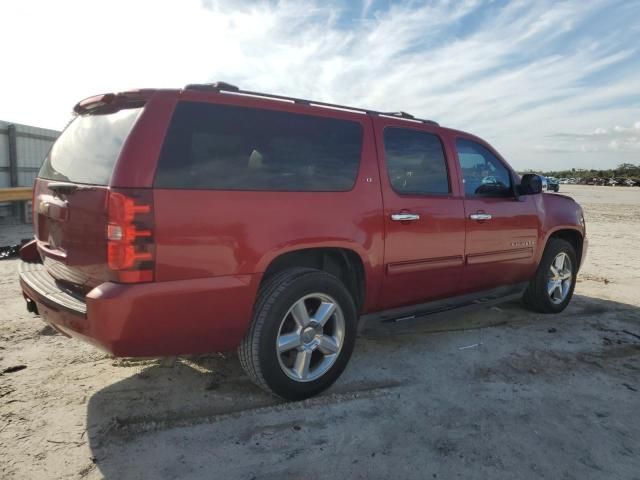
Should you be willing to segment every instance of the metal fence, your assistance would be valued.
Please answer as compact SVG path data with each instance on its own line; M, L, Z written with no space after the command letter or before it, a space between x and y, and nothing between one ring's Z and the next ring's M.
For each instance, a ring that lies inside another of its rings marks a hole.
M31 187L45 156L60 133L59 131L0 121L0 188L15 187ZM0 223L12 223L25 220L30 221L28 212L29 206L24 202L9 203L0 203Z

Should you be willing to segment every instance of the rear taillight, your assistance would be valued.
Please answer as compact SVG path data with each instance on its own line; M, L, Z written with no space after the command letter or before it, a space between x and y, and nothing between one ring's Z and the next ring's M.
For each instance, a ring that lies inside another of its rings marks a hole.
M107 243L107 254L108 266L114 273L115 281L125 283L153 282L155 261L154 235L153 237L154 220L152 208L153 202L153 194L151 190L118 189L109 191L108 202Z

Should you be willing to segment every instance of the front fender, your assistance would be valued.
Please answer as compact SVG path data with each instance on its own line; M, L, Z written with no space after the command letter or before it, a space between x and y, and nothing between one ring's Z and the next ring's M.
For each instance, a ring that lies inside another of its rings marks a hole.
M548 241L552 236L556 236L561 232L575 233L579 235L580 243L580 247L582 254L580 260L581 266L585 253L586 233L582 208L577 202L570 197L559 195L543 194L539 206L541 226L539 247L536 253L536 262L539 263L541 259ZM579 256L581 252L576 252Z

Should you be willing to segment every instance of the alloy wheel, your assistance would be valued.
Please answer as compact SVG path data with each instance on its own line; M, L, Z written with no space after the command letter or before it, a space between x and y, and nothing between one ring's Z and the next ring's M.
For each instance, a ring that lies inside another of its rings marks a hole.
M560 304L565 300L571 288L573 280L573 277L571 261L568 255L561 251L554 259L550 266L547 284L547 290L550 300L555 304Z
M301 298L294 303L282 320L276 340L276 348L280 366L285 374L290 378L298 382L308 382L318 379L330 369L337 359L344 342L345 330L345 321L343 312L338 303L331 297L322 293L312 293Z

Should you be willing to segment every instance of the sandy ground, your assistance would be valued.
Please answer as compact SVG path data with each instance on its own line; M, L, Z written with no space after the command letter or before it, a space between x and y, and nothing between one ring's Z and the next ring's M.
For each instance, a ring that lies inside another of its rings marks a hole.
M0 479L49 478L260 479L300 477L314 478L459 478L640 479L640 188L562 186L585 207L590 243L589 258L580 275L574 298L566 312L555 316L533 314L514 303L428 321L394 332L370 333L358 339L356 351L344 375L329 392L306 402L284 403L259 391L242 373L234 354L160 360L116 360L82 343L61 337L25 311L16 279L16 260L0 261L0 369L26 366L0 375Z

